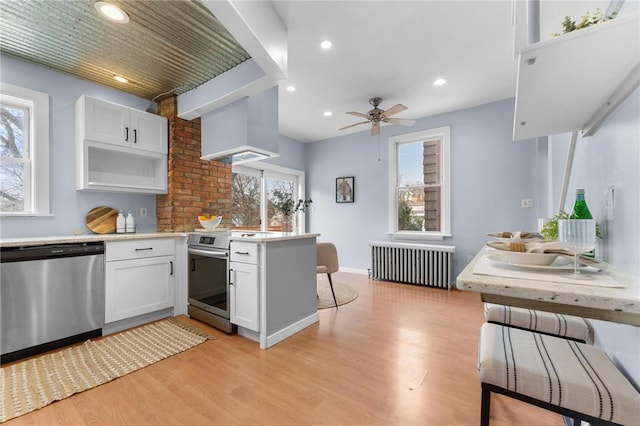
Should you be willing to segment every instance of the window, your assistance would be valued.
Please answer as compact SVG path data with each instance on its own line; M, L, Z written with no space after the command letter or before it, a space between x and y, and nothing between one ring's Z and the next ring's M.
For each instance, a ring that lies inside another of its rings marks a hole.
M281 212L274 208L274 203L278 204L288 198L295 200L303 198L304 176L303 172L271 165L256 163L250 166L246 165L233 167L232 194L232 223L234 228L250 229L266 231L282 231L283 217ZM292 216L292 229L304 230L304 217L301 213Z
M262 172L258 170L243 168L237 171L238 167L234 167L234 171L232 177L232 224L234 228L252 229L261 230Z
M450 130L448 126L424 131L392 137L390 141L390 194L389 198L390 212L390 231L396 238L422 239L442 239L450 234Z
M1 82L0 87L0 212L3 216L15 215L49 215L49 98L47 94L7 84Z

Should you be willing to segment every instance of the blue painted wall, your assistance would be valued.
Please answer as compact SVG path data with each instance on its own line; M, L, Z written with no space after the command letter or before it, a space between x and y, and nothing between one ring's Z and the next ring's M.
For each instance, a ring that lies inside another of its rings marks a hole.
M131 209L136 221L138 231L156 231L155 195L116 194L75 190L75 101L82 94L143 110L149 107L149 101L126 93L82 80L4 55L1 55L1 78L3 82L47 93L50 97L50 204L51 216L20 217L3 217L0 221L0 238L11 238L68 235L84 228L86 213L94 207L103 205L126 211ZM138 210L142 207L148 208L148 218L140 218Z
M597 248L598 255L616 267L636 275L636 280L640 279L640 90L638 89L606 119L602 126L592 137L578 138L565 211L571 211L576 188L584 188L589 209L600 225L604 235ZM595 331L596 345L605 348L614 362L632 378L640 389L640 327L618 324L602 321L592 321ZM550 184L556 210L561 188L562 176L570 134L550 137L550 166L554 174ZM605 215L605 195L609 188L614 189L614 204L612 221Z
M535 141L512 141L512 129L514 105L511 99L417 120L413 127L383 126L379 138L370 136L368 130L353 134L309 144L307 151L307 193L314 201L309 217L310 231L322 233L320 240L333 241L339 250L341 267L366 271L370 266L370 241L391 240L388 230L389 213L388 204L389 179L388 140L391 136L450 125L451 135L452 237L438 243L455 245L454 268L456 276L485 243L487 232L523 230L536 230L538 213L536 209L521 209L521 198L534 198L538 171L536 164L537 146ZM335 203L335 179L342 176L355 176L355 203Z

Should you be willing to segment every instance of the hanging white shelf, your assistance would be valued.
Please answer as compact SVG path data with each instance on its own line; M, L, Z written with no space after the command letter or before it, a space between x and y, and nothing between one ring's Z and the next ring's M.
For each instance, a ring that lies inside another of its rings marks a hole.
M622 17L522 48L519 57L513 139L518 140L581 130L588 136L610 112L640 85L640 14Z

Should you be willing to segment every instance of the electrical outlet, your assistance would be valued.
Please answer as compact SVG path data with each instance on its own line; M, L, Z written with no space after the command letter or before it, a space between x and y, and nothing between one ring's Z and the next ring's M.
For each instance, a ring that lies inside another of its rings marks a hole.
M140 217L147 217L148 215L148 209L143 207L144 208L140 208Z
M522 199L521 202L521 207L524 208L533 208L534 206L534 204L533 199Z

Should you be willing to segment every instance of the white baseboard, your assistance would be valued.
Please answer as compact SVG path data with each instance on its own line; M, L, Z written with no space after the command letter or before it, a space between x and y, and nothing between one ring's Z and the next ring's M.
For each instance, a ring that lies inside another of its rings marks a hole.
M339 272L343 272L356 274L363 275L368 275L369 273L369 271L365 269L348 268L342 267L339 270Z
M266 341L266 346L267 348L272 346L289 337L307 327L319 321L319 315L316 311L315 313L292 324L282 329L271 335L267 336Z

